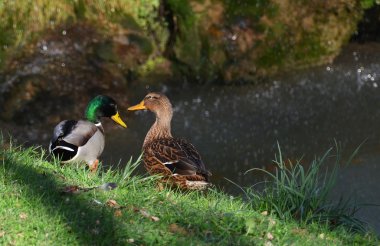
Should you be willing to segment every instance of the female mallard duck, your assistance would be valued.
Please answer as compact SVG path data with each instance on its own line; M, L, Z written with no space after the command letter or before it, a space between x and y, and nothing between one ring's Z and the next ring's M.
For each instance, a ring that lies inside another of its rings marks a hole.
M173 113L172 106L169 100L164 94L158 93L149 93L140 104L128 108L128 110L141 110L146 109L151 111L156 115L156 120L146 135L143 145L143 160L145 167L150 174L160 174L164 176L164 179L183 189L205 189L209 184L209 177L211 173L207 171L203 162L199 154L193 145L182 139L173 138L171 132L171 121Z
M83 161L87 163L91 171L96 171L99 163L98 158L101 154L104 148L105 139L104 138L104 130L100 121L100 117L108 117L120 125L126 128L127 127L120 117L117 108L116 102L111 97L100 95L92 99L89 103L85 112L85 116L87 120L65 120L61 122L56 126L49 146L49 150L54 156L59 158L64 163L78 161Z

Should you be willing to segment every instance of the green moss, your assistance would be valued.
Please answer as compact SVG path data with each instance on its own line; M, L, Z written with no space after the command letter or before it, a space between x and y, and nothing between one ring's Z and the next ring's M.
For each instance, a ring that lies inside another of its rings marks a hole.
M128 38L130 43L134 44L139 47L143 54L146 55L150 55L153 51L153 47L149 39L137 34L132 33L127 35Z
M161 35L158 46L163 45L166 36L165 31L160 22L157 22L157 9L159 4L159 0L144 0L138 1L110 0L106 1L100 0L96 0L89 4L83 0L52 1L48 0L22 1L5 0L0 2L0 69L8 57L16 53L23 45L32 41L37 37L41 35L48 29L52 29L63 24L68 23L72 24L78 21L85 21L94 23L95 26L101 30L103 29L106 34L111 35L115 28L110 28L108 24L115 24L123 28L149 35L154 30ZM144 50L149 54L154 47L147 45L144 41Z
M257 60L257 66L260 68L265 68L265 69L273 67L278 67L283 65L287 55L289 54L289 40L285 38L281 39L288 30L282 23L277 23L270 27L266 27L265 34L266 32L266 38L265 42L258 42L257 45L260 49L262 53L259 53Z
M248 18L256 22L258 22L262 16L266 16L270 18L276 15L279 7L270 0L253 0L255 1L247 0L243 0L239 1L233 0L222 0L226 8L226 13L227 13L226 17L231 21L236 21L237 19Z
M76 0L78 1L73 1L73 7L75 15L77 19L81 20L85 19L86 10L86 6L85 5L84 0Z
M360 0L361 7L364 9L367 9L372 7L376 4L379 4L379 1L377 0Z
M98 43L94 48L95 53L98 57L99 58L105 61L112 62L116 62L117 60L116 53L115 55L113 41L107 40L106 41Z
M109 19L115 23L119 23L123 28L131 30L140 32L142 29L133 16L121 10L115 10L115 14Z
M302 38L300 42L296 45L291 53L292 57L291 57L295 62L300 61L307 63L311 63L316 60L326 55L330 55L325 47L321 44L320 35L317 33L305 33Z
M333 57L354 30L362 10L373 6L377 1L371 0L349 1L341 8L333 4L329 5L331 14L324 11L321 3L303 0L289 1L287 7L272 0L212 0L211 5L216 7L211 9L209 1L201 0L135 0L131 1L119 0L96 0L92 1L80 0L53 1L47 0L22 1L5 0L0 2L0 68L26 44L32 42L48 29L53 29L66 23L89 22L101 30L104 36L112 37L121 33L128 35L129 40L140 48L144 56L166 54L175 63L173 67L177 68L182 75L198 77L202 80L218 77L219 73L238 60L242 60L241 64L254 64L256 68L270 71L293 66L318 64L322 60ZM223 15L219 23L212 23L219 33L213 36L212 31L203 29L204 21L203 17L209 14L207 9L202 13L192 10L194 2L202 8L202 4L212 12L210 19ZM172 31L159 15L159 9L164 1L170 7L164 11L171 11L174 17L175 26ZM228 40L228 32L239 28L249 30L241 43ZM336 18L336 27L342 30L343 36L337 37L337 32L322 30L325 25L335 26L328 17L328 14ZM304 31L301 23L306 14L315 17L310 25L313 30ZM116 61L112 54L106 54L111 48L98 51L102 59ZM228 49L234 45L239 46L244 54ZM332 49L326 40L337 40ZM169 38L175 39L174 43L167 44ZM290 10L301 15L291 16ZM243 68L242 71L252 71L248 68ZM294 11L298 8L304 11Z
M264 53L258 57L257 62L257 66L260 68L265 68L265 69L273 67L277 67L283 65L285 59L286 51L281 41L277 41L272 44L272 45L264 47Z
M152 58L147 60L144 64L139 67L137 73L138 71L139 75L144 76L153 71L161 64L165 62L165 59L162 57L155 57L157 58Z
M173 19L178 30L173 30L176 40L175 47L167 47L167 49L175 49L176 51L177 57L179 57L181 61L185 62L185 63L194 65L198 64L200 57L200 50L201 46L199 38L199 34L197 28L196 18L194 14L190 5L189 1L185 0L168 0L168 4L170 9L175 19Z
M195 16L192 10L192 8L189 1L187 0L167 0L168 4L170 8L173 13L178 19L178 23L180 26L180 30L182 30L181 35L184 35L188 29L192 29L194 27L195 21Z

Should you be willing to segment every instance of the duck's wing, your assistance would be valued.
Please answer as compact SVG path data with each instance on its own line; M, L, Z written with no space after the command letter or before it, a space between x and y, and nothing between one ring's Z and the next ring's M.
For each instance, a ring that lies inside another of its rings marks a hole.
M80 121L72 120L66 120L61 122L55 127L49 148L50 152L57 156L60 156L63 161L66 161L71 159L76 155L78 148L86 144L91 137L95 134L98 129L93 123L86 121L78 120Z
M146 154L157 159L158 160L175 174L186 175L195 175L199 174L206 177L211 176L211 173L207 171L203 162L198 152L193 145L184 140L180 139L176 139L160 139L156 140L149 144L145 150Z
M71 129L71 130L64 133L63 140L79 147L85 145L92 136L96 133L98 129L96 125L92 123L87 121L80 120L75 123L76 124L70 123L66 123L63 129L67 128Z

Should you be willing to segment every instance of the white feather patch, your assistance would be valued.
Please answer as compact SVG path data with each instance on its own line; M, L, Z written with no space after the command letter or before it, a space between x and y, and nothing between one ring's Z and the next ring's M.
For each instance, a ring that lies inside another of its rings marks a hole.
M161 164L168 165L175 163L175 161L170 161L168 162L163 163Z
M76 151L74 149L64 146L59 146L55 147L52 151L56 150L57 149L62 149L67 150L72 152Z

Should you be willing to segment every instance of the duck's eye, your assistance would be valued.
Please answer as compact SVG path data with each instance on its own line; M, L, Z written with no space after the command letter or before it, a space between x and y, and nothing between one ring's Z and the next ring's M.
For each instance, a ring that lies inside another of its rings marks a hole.
M157 99L160 97L154 96L146 96L145 99Z

